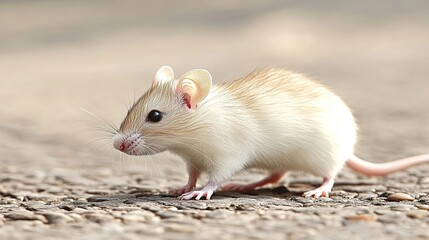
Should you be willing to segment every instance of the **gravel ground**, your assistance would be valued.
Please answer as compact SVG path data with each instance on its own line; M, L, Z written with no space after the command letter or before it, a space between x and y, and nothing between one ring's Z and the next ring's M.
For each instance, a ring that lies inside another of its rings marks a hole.
M354 111L360 126L360 142L356 154L372 161L384 161L429 152L429 79L429 23L428 4L424 1L401 2L381 1L374 2L330 1L323 2L281 1L190 1L165 4L140 1L1 1L0 6L0 176L0 239L305 239L429 239L429 167L421 166L385 177L373 178L359 175L345 168L338 177L331 198L309 199L300 197L302 193L320 184L321 180L306 174L292 173L280 183L246 193L219 192L209 201L181 201L168 194L168 190L186 183L185 166L180 159L167 153L155 156L130 158L112 150L111 140L98 130L107 125L79 109L84 108L116 124L120 123L130 102L147 89L157 68L165 64L173 66L179 74L197 66L210 69L216 81L227 81L261 66L282 66L308 74L329 86L344 97ZM264 172L250 171L233 178L233 182L247 182L263 177Z

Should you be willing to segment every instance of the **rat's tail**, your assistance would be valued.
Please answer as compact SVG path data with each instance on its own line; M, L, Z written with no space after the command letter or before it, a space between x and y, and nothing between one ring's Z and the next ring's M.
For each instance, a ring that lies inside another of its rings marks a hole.
M409 167L425 163L429 163L429 154L424 155L420 155L402 159L390 162L384 163L374 163L368 162L359 158L354 155L346 162L346 165L352 169L360 173L370 176L382 176L409 168Z

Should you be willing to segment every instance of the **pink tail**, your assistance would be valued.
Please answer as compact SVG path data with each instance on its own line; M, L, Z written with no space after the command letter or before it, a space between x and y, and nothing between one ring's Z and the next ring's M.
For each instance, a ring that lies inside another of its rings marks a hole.
M365 161L359 158L354 155L346 162L346 165L352 169L360 173L370 176L382 176L409 168L409 167L425 163L429 163L429 154L424 155L420 155L402 159L390 162L384 163L373 163Z

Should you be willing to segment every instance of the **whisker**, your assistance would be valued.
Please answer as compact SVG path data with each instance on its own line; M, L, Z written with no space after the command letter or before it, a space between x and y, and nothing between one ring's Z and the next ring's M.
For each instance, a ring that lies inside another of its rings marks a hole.
M108 120L103 117L99 116L92 112L91 112L88 110L82 107L80 107L80 111L81 110L85 112L94 117L100 121L106 124L111 127L112 130L116 133L120 132L119 131L119 129L108 121Z
M100 148L106 146L111 143L110 139L106 139L101 137L99 137L87 143L84 147L88 149L88 150L92 148L93 146L98 148L93 150L100 150ZM101 144L102 145L97 147L97 145L97 144Z

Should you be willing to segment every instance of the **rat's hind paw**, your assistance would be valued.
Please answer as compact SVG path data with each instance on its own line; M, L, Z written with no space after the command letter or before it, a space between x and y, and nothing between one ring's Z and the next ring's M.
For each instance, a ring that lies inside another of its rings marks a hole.
M318 198L322 196L325 197L329 197L329 195L330 191L326 191L325 189L316 188L318 189L316 189L309 191L305 192L303 195L303 197L307 197L305 198L311 197Z
M322 196L327 197L329 197L329 195L332 189L334 182L334 180L330 178L324 178L321 186L313 190L305 192L303 195L305 197L311 197L318 198Z

